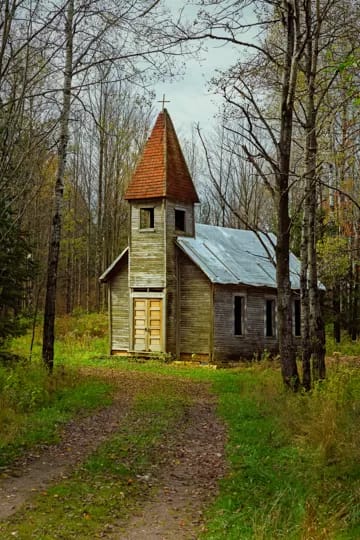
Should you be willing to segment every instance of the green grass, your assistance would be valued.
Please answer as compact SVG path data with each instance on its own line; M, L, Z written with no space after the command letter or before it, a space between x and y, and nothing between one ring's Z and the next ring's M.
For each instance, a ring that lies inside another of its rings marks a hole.
M220 400L220 413L229 425L228 457L231 465L230 473L221 483L220 495L208 514L207 532L203 536L208 539L293 539L358 538L360 518L360 464L358 458L359 437L357 428L360 417L360 377L356 370L340 370L329 375L328 381L307 395L293 395L282 388L279 375L273 368L263 369L256 367L243 372L238 378L224 375L216 381L215 388Z
M96 361L108 357L109 352L108 339L108 319L106 314L102 313L97 313L85 314L80 312L73 316L65 316L57 318L55 332L56 337L55 346L55 363L67 366L70 365L75 366L87 364L92 360ZM29 357L30 351L31 335L28 333L13 340L12 345L12 352L26 358ZM36 361L41 361L42 333L42 328L39 324L35 330L34 342L31 357Z
M360 356L360 340L353 341L347 334L343 334L341 341L341 343L336 343L331 335L327 335L326 346L327 355L331 356L334 352L338 352L342 355L355 356Z
M125 419L118 433L105 443L76 470L73 475L34 498L31 509L19 512L9 520L0 525L1 538L10 538L14 536L23 540L33 539L40 540L69 539L74 538L93 539L110 530L109 525L118 523L120 519L124 522L138 504L148 496L151 488L137 477L150 471L161 455L158 451L160 443L169 431L175 428L189 402L187 394L179 391L175 380L165 385L160 381L152 386L152 393L138 394L132 412Z
M62 367L55 369L53 375L49 376L46 370L35 362L30 364L18 364L11 368L0 367L0 468L10 463L27 449L37 444L52 443L58 440L59 426L81 411L93 409L111 403L111 385L95 378L82 376L71 367L66 370Z
M56 348L57 360L73 373L78 373L77 366L99 366L126 372L131 371L159 382L136 402L136 406L120 432L87 461L71 478L52 488L45 495L38 497L31 513L21 512L3 527L6 534L16 531L21 539L94 538L110 524L127 517L147 494L147 488L134 480L156 460L157 445L181 415L185 405L184 396L175 391L174 382L169 386L169 376L180 382L187 379L210 383L219 401L218 412L228 427L227 458L229 467L227 476L221 481L219 495L206 514L206 528L202 538L209 540L270 540L283 538L289 540L353 540L360 537L360 429L360 374L355 362L333 363L329 366L327 380L308 394L291 394L283 388L277 366L268 362L246 366L233 370L211 370L196 368L185 368L157 362L137 362L107 357L104 316L102 325L97 320L94 333L90 328L96 317L83 321L79 315L74 322L76 333L72 332L72 320L60 321L61 337ZM27 345L24 337L16 340L17 353L23 354ZM42 423L40 411L29 411L29 415L38 414ZM63 403L70 403L71 388L67 397ZM59 524L65 528L62 537ZM34 343L39 347L39 337ZM351 354L358 354L353 347Z

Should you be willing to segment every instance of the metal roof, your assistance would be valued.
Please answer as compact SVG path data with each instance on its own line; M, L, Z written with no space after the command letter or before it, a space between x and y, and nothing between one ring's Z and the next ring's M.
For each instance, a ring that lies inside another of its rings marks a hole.
M100 282L107 282L109 278L112 274L117 268L124 255L129 251L129 247L126 247L121 253L102 274L99 279Z
M183 237L177 237L177 244L206 275L212 283L227 284L240 284L276 288L276 269L271 259L275 260L275 251L276 237L272 234L256 233L252 231L227 228L200 224L195 224L195 238ZM299 289L300 262L294 255L290 253L290 265L291 287L295 289Z

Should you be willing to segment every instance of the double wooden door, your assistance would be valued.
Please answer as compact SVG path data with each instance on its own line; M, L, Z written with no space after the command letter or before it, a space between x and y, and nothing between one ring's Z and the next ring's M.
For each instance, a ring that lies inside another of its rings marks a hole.
M159 352L163 350L162 345L162 298L134 298L133 302L133 333L134 351L148 351Z

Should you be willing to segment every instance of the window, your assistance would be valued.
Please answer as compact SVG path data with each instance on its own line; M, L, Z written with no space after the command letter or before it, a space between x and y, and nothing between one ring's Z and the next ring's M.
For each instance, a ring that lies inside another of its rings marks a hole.
M294 330L294 336L296 337L300 337L301 335L301 304L299 299L295 299L294 302L293 324Z
M245 306L245 296L235 295L234 298L234 333L236 336L240 336L244 335L244 331L245 325L244 326Z
M273 299L266 299L265 302L265 336L268 337L275 337L276 333L275 330L275 300Z
M151 208L140 208L140 229L153 229L154 227L154 208L149 207Z
M175 230L185 232L185 211L183 210L175 209Z

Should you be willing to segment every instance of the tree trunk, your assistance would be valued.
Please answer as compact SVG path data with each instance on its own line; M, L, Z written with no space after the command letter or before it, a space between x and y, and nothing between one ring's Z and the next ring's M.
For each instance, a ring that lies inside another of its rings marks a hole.
M289 179L293 118L294 100L298 67L297 51L295 50L296 34L296 18L293 6L288 2L284 2L284 11L286 19L284 27L287 33L286 42L286 55L284 65L282 87L280 133L278 148L278 156L279 172L276 176L277 208L277 218L278 222L276 256L276 271L278 294L277 310L278 316L278 338L283 380L286 385L294 390L298 389L300 381L297 368L292 329L292 298L289 269L290 232L289 201Z
M313 30L312 3L310 0L307 4L306 17L306 24L309 32L309 36L306 46L306 78L307 82L306 123L305 127L306 137L305 163L306 187L308 198L308 207L309 211L308 220L308 256L309 312L310 339L313 374L314 380L323 379L325 375L325 328L321 310L318 284L317 257L316 245L317 239L316 213L317 205L317 136L316 132L317 110L315 103L315 96L316 88L315 81L317 70L319 30L320 21L317 19L316 31Z
M302 365L303 375L302 382L305 389L310 391L311 385L311 358L310 337L309 318L310 320L309 305L308 278L308 245L309 241L308 237L309 223L309 196L307 182L306 182L303 217L302 226L301 249L301 253L300 257L301 261L300 284L301 308L301 330L302 352Z
M341 288L338 282L333 286L332 293L333 317L334 318L333 327L333 334L334 340L337 344L341 342L341 303L340 299L341 295Z
M64 181L69 133L69 119L71 103L72 66L73 48L73 32L74 0L69 0L67 8L65 29L66 51L63 92L63 101L60 122L60 133L58 153L58 164L54 196L54 211L53 215L49 249L47 273L46 294L44 316L42 356L43 361L48 370L52 373L54 358L54 334L56 303L57 276L60 248L62 221L62 212L64 188Z
M107 96L103 81L101 83L100 107L99 114L99 159L98 182L97 207L97 230L96 253L96 310L101 312L102 304L101 298L102 290L99 280L99 277L104 269L103 267L104 233L104 174L105 152L105 143L106 135L105 130L106 116Z

